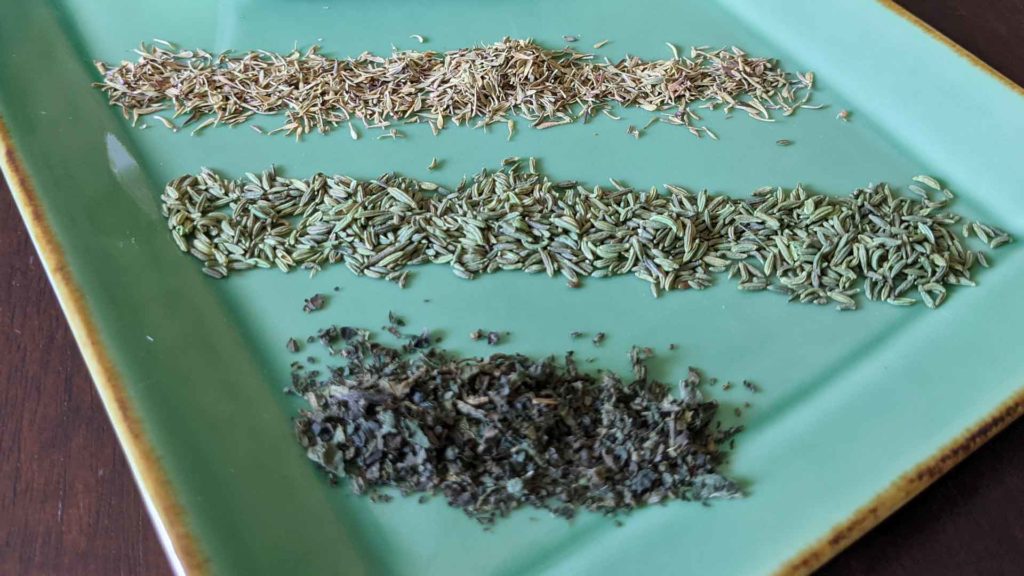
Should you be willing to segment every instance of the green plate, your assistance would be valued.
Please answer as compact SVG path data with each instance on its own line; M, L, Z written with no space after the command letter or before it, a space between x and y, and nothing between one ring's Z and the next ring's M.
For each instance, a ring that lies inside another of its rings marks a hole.
M1024 100L1018 88L882 3L818 0L466 1L70 0L5 3L0 24L0 107L7 174L176 568L190 573L253 574L743 574L808 571L845 546L1022 411L1024 250L1020 241L996 253L978 288L957 290L939 311L867 305L856 314L788 304L776 295L739 293L726 281L703 293L673 293L656 300L635 279L592 280L575 292L546 277L502 273L467 283L441 267L421 269L406 290L334 267L314 278L266 270L213 282L175 248L159 214L158 196L166 179L206 165L235 175L277 164L288 174L302 177L319 170L370 178L391 169L422 178L432 156L446 161L430 178L451 183L507 156L539 156L553 176L599 183L612 176L642 187L670 182L743 196L760 185L804 185L837 195L880 179L904 186L916 173L933 173L961 194L955 209L1024 236ZM513 332L507 348L539 355L567 349L570 330L609 332L597 365L624 369L629 345L681 346L656 366L659 378L678 379L691 363L722 379L754 378L765 388L757 397L739 389L715 394L727 411L747 400L754 402L728 471L748 487L750 497L706 507L679 502L636 512L619 528L606 518L586 514L570 523L531 511L517 513L489 533L439 500L421 506L411 498L378 505L328 484L296 446L289 421L297 405L280 392L289 375L284 341L330 322L379 327L389 310L399 311L416 327L438 327L462 353L487 352L462 336L479 325ZM668 57L666 45L740 45L753 54L779 56L788 69L814 70L820 86L814 100L832 105L770 124L706 114L720 141L694 138L684 130L658 126L637 142L610 118L546 131L523 130L509 143L503 130L451 129L434 138L424 126L401 141L352 140L343 132L295 141L258 135L247 127L209 130L196 138L154 127L133 130L89 83L97 79L90 60L135 59L130 49L143 40L160 38L212 50L265 48L279 51L320 42L335 56L419 47L408 35L425 34L430 49L451 49L512 35L560 46L563 34L578 35L583 47L610 38L601 54ZM302 298L340 286L325 312L302 314ZM834 118L843 107L853 112L849 123Z

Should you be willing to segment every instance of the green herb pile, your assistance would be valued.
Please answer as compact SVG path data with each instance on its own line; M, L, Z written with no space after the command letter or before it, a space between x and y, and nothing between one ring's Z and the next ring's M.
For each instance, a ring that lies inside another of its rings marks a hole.
M632 349L633 376L627 379L608 372L595 375L579 371L570 352L561 363L552 358L537 360L516 354L495 354L487 358L461 358L437 347L430 334L410 335L401 347L374 342L367 331L344 327L329 327L316 336L335 355L346 361L323 376L294 363L292 391L309 402L296 421L296 431L310 458L335 478L347 478L354 492L385 500L384 488L396 488L403 494L439 495L485 525L523 506L542 508L567 519L582 509L611 514L670 500L703 500L740 497L740 489L718 471L725 457L721 449L740 429L723 429L715 420L717 404L702 398L699 373L692 369L680 386L680 397L671 396L668 385L648 378L644 362L651 350Z

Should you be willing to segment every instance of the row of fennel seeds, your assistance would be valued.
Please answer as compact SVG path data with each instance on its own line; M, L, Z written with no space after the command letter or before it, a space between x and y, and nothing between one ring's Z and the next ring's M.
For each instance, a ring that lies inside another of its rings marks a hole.
M778 292L795 301L856 309L856 294L903 307L921 300L930 307L942 305L950 285L973 286L972 268L989 263L983 252L970 250L960 238L974 235L994 249L1012 240L1007 233L978 222L966 222L946 208L954 195L929 176L918 176L909 196L900 195L884 184L861 188L842 198L816 194L804 189L761 188L743 200L666 185L663 192L635 190L613 181L613 187L587 187L573 181L554 182L533 169L521 170L519 159L509 159L501 170L481 172L452 191L432 183L389 174L367 181L317 174L305 180L282 177L274 169L233 181L208 170L174 179L162 195L164 215L177 246L203 262L203 271L216 278L252 268L308 269L314 273L327 264L342 263L359 275L405 282L409 266L429 263L449 265L455 274L466 279L504 269L564 276L569 286L578 287L583 278L631 274L649 283L654 296L669 290L708 288L720 272L736 279L739 290Z

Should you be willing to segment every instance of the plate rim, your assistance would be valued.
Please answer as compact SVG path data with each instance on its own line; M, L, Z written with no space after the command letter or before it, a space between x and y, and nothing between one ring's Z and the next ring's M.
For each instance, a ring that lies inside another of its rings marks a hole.
M0 167L56 296L126 458L163 548L176 574L207 574L209 566L207 556L187 523L185 512L153 445L145 433L126 390L117 366L112 360L99 334L92 314L66 260L64 252L49 222L28 172L18 154L4 119L0 114Z
M924 490L981 446L1024 414L1024 385L986 415L962 431L929 456L900 475L847 518L837 523L826 533L791 557L771 573L779 576L802 575L811 573L825 564ZM1017 94L1024 96L1024 88L893 0L875 0L879 5L906 21L969 63L992 77Z
M48 218L4 120L0 114L0 167L45 270L121 446L171 567L176 574L207 574L210 570L209 556L188 524L185 511L154 446L146 434L125 389L122 377L98 333L95 322ZM826 563L913 498L998 433L1024 414L1024 390L1024 385L983 417L954 436L940 448L896 478L848 517L832 526L827 532L771 570L776 575L798 575L809 574ZM1024 88L892 0L874 0L879 4L1018 94L1024 97Z

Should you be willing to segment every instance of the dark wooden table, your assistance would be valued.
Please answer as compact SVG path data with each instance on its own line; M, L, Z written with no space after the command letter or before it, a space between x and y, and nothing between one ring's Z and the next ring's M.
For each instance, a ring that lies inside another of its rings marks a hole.
M169 568L95 390L5 184L0 184L0 345L0 574L170 574ZM926 491L827 565L821 572L836 575L1024 574L1024 421L1016 422ZM901 4L1018 83L1024 84L1024 0L992 0L985 2L946 0L901 0Z

